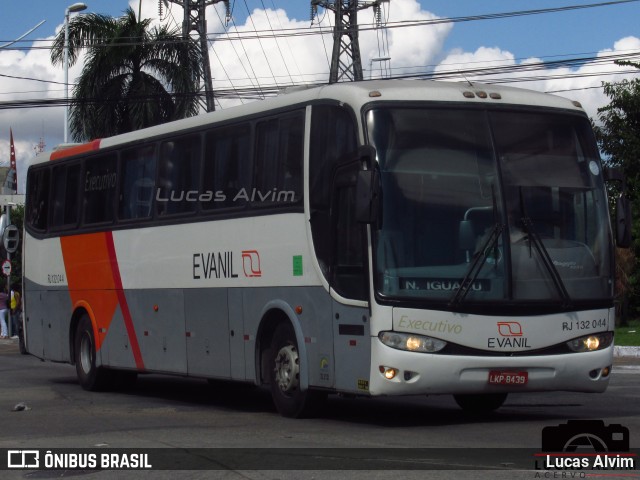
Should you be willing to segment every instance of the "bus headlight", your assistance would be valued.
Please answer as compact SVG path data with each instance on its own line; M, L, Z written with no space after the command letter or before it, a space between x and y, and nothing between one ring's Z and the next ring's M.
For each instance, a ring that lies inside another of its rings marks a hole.
M577 338L566 342L569 349L575 352L584 352L600 350L609 347L613 340L613 332L603 332L605 333L592 334Z
M401 350L426 353L432 353L440 351L446 346L447 342L427 336L386 331L379 334L380 341L387 346Z

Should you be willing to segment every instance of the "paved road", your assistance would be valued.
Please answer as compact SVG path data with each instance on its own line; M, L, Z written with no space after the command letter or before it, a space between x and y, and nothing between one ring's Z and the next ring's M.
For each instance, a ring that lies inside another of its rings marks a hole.
M527 454L521 462L501 462L478 447L503 452L510 448L540 450L542 428L566 423L568 419L602 419L607 424L621 424L629 428L631 447L640 449L640 359L617 359L610 387L604 394L547 393L511 396L498 412L484 417L471 417L462 413L449 396L378 399L331 397L325 417L316 419L293 420L280 417L273 408L268 392L251 386L222 383L210 384L202 380L154 375L142 376L131 391L98 393L87 392L78 387L73 366L38 361L35 357L20 355L15 342L0 340L0 448L22 449L81 448L171 448L180 450L202 448L243 448L249 462L254 449L272 448L276 465L282 462L283 470L245 470L234 463L235 458L217 459L232 470L180 472L180 478L269 479L318 478L389 478L389 471L291 471L289 454L295 455L298 448L363 448L375 457L385 457L385 450L393 448L395 453L417 448L456 448L452 451L429 451L431 458L421 461L473 469L463 473L454 471L409 471L401 473L403 478L535 478L534 463ZM94 478L176 478L176 472L138 472L87 471L66 473L89 475ZM54 478L54 472L32 471L12 472L5 478ZM15 412L10 410L18 403L26 403L27 410ZM381 463L363 461L363 467L379 468ZM317 460L313 450L307 450L310 463Z

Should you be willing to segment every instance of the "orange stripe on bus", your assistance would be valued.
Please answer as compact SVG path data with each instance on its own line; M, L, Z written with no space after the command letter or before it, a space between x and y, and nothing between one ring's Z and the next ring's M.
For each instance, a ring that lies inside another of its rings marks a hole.
M108 231L105 235L110 258L111 262L112 276L115 286L115 290L117 294L126 329L129 337L129 341L136 365L139 370L144 370L144 365L134 326L122 284L121 277L118 265L112 233Z
M100 350L101 346L119 304L125 321L125 325L136 364L139 369L144 370L144 365L128 306L123 290L111 232L60 237L69 291L73 306L89 305L97 329L96 342L96 350Z
M55 160L72 156L83 153L94 151L99 149L101 140L97 139L90 142L65 148L62 148L51 153L50 160Z
M104 328L108 330L118 305L118 298L116 294L111 269L111 262L104 233L89 233L91 234L61 237L60 241L71 299L74 308L82 304L90 305L98 333ZM96 339L96 350L100 350L105 334L99 334Z
M108 330L118 304L118 299L115 288L108 249L104 233L60 237L69 291L74 308L79 305L84 304L90 305L98 332L103 328ZM105 334L99 334L96 338L96 349L100 350Z

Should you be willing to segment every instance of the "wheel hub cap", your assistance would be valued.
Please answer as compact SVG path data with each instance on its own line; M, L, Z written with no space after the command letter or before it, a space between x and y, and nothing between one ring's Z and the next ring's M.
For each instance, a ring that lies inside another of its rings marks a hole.
M287 393L296 390L299 384L299 359L297 351L295 347L291 345L287 345L279 350L275 359L275 379L277 384L281 391Z

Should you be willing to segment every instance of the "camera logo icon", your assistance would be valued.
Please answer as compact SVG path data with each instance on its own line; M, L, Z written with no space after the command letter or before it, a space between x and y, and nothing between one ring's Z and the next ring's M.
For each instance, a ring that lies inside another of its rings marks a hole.
M27 468L39 468L39 458L40 452L37 450L8 450L7 455L7 468L18 468L22 469Z
M546 427L542 429L542 450L546 452L629 452L629 429L620 424L611 424L606 426L603 420L570 420L565 424Z

